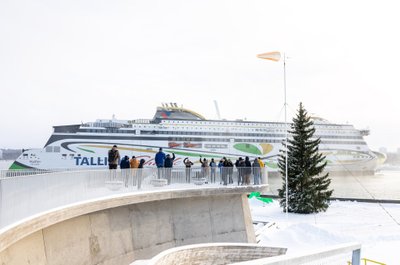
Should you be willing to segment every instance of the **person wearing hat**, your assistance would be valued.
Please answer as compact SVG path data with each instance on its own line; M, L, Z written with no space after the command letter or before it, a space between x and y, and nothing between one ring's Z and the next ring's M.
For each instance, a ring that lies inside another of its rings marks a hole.
M108 159L109 169L117 169L118 163L120 159L120 155L118 150L117 149L117 145L114 145L108 152Z

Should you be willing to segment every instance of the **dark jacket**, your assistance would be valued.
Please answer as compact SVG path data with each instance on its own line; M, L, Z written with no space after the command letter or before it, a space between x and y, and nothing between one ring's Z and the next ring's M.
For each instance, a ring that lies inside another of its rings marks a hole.
M145 159L141 159L139 163L138 169L139 168L143 168L145 161Z
M252 166L250 161L246 156L245 163L245 174L251 174L252 170Z
M130 157L126 156L121 160L120 164L120 168L123 169L130 168L130 163L129 158Z
M172 168L173 166L173 162L175 158L175 154L173 154L172 158L169 156L168 155L165 159L164 166L166 168Z
M111 164L118 165L118 164L120 157L119 151L116 149L112 149L108 151L108 163Z

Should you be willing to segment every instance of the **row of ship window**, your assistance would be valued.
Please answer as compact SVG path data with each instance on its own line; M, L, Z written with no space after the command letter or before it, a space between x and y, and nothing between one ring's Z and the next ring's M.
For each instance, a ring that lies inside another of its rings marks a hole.
M282 138L286 136L283 134L279 134L245 133L239 133L219 132L215 132L193 131L148 131L144 130L139 132L142 135L154 135L158 134L179 135L199 135L222 136L230 136L247 137L245 136L252 137L280 137ZM106 129L108 130L88 129L80 129L79 132L102 133L121 133L134 134L134 131L130 130ZM362 139L362 136L347 136L325 135L320 135L321 139L327 138L328 139Z
M235 142L244 143L248 142L257 143L261 142L268 143L281 143L283 139L237 139L221 138L223 139L215 138L200 138L178 137L168 137L169 142L170 141L181 141L192 142L190 141L197 142ZM321 140L321 144L328 144L347 145L366 145L366 141L333 141Z
M247 126L252 125L257 122L229 122L231 123L225 122L215 122L211 123L208 121L195 121L191 122L185 121L163 121L160 123L165 124L191 124L212 125L220 125L243 126ZM257 126L268 127L285 127L285 123L275 123L271 122L273 123L257 123ZM339 129L343 127L339 125L338 125L325 125L324 127L332 129Z

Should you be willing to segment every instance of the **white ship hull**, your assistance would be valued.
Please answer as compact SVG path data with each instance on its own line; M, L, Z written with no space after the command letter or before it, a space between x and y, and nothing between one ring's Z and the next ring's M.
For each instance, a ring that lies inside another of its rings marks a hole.
M130 121L108 120L98 120L94 123L89 123L81 125L56 126L54 132L43 149L34 149L25 151L12 165L11 169L35 168L40 169L74 169L103 168L107 167L107 152L114 144L118 146L121 156L135 156L146 160L145 166L154 166L154 156L161 146L166 153L176 153L175 166L183 166L182 160L188 156L192 162L198 163L200 156L210 159L214 158L217 162L223 157L230 158L234 163L238 157L260 157L264 161L268 171L277 172L279 150L283 149L282 144L285 130L289 129L289 125L277 122L216 121L203 119L200 115L189 111L185 112L178 108L159 108L153 120L138 120ZM326 157L328 171L359 171L372 172L384 159L377 153L370 150L364 141L362 131L356 130L352 125L341 125L324 122L315 122L316 136L321 138L320 150ZM169 115L174 111L185 118L165 118L163 110Z

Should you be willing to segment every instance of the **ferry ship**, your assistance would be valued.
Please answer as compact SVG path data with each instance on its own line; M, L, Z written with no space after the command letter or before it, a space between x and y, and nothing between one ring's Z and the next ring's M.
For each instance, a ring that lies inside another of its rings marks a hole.
M146 160L146 166L154 166L154 156L161 146L166 153L174 153L176 157L174 166L183 166L183 159L187 157L194 162L198 162L200 156L209 159L214 158L217 162L223 157L230 158L233 162L239 157L259 157L263 160L268 171L278 172L278 155L285 137L285 131L290 129L290 124L281 122L264 122L237 120L209 120L194 111L180 107L175 102L158 107L153 119L119 120L114 117L110 119L99 119L94 122L79 124L55 126L52 134L43 149L32 149L24 151L18 159L11 165L10 169L72 169L103 168L107 167L107 152L113 145L117 145L121 155L135 156ZM321 139L319 149L326 157L328 171L347 172L373 172L384 158L380 153L371 151L363 137L369 134L369 130L359 130L348 124L335 124L314 116L313 120L316 131L315 136Z

